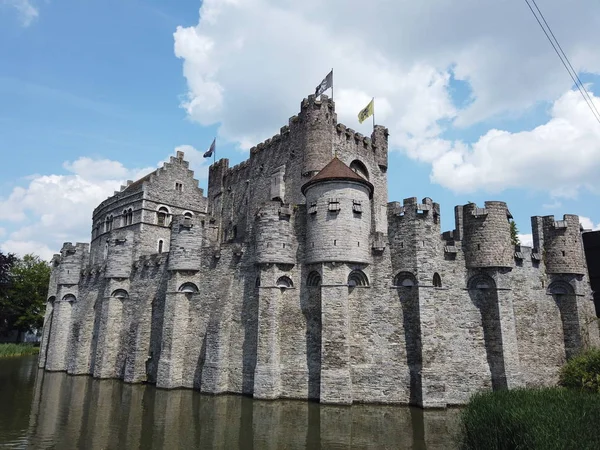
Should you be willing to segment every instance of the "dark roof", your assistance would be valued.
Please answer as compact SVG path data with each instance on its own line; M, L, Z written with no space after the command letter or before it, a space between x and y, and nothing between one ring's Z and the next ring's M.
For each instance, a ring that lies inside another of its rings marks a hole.
M320 171L312 178L302 186L301 190L304 195L307 188L317 183L327 181L348 181L361 183L367 186L370 191L370 196L372 196L373 189L373 185L368 181L351 169L336 156Z
M144 182L148 180L156 171L154 171L150 173L132 183L128 186L127 186L125 190L132 189L140 185Z

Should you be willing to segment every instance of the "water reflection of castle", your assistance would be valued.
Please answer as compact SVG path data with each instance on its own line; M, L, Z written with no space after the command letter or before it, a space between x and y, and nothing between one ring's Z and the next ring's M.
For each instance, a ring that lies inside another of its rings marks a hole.
M226 159L211 165L206 198L180 152L152 174L126 185L94 210L91 245L66 243L55 257L39 367L136 383L148 381L164 388L188 387L211 393L243 393L259 398L313 398L325 403L410 403L432 408L465 403L474 391L554 383L563 361L587 343L598 343L598 327L587 327L593 311L577 216L532 217L534 247L514 247L510 235L510 213L505 202L486 202L482 209L473 203L455 207L455 229L441 233L439 205L428 198L387 203L388 129L377 125L369 138L337 123L333 101L311 97L302 101L301 110L279 134L250 150L249 160L230 168ZM402 176L402 168L390 168L394 176Z
M220 448L226 449L335 448L367 448L377 444L378 448L413 448L448 449L457 427L457 410L424 410L395 406L383 406L355 405L351 408L340 408L296 401L260 402L244 396L208 396L189 390L159 390L151 386L126 384L116 380L96 380L90 377L70 377L64 374L39 371L36 381L27 443L30 448L66 448L111 449L122 448L165 449Z

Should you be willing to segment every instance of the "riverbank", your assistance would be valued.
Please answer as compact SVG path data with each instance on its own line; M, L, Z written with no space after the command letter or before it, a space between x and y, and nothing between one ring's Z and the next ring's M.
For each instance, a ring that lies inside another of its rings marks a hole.
M5 344L0 344L0 358L31 355L37 355L39 352L39 346L35 346L30 344L22 344L9 343Z
M548 450L555 449L576 448L580 450L600 448L600 435L598 431L598 420L600 416L600 394L565 388L548 388L544 389L529 389L489 392L475 395L461 413L461 437L460 448L465 449L541 449Z

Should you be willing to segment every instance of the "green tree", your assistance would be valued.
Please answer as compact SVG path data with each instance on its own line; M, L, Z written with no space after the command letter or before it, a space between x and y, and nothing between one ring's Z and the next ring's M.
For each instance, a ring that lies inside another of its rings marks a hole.
M4 294L0 298L0 325L6 331L18 330L17 340L25 332L41 328L43 324L43 317L51 269L49 264L36 256L29 254L20 259L16 259L10 270L10 280Z
M7 331L8 325L8 313L4 307L5 302L8 295L8 291L11 285L11 271L17 259L14 254L5 254L0 251L0 333Z
M510 225L511 241L513 245L520 245L520 240L518 234L518 229L515 221L510 221Z

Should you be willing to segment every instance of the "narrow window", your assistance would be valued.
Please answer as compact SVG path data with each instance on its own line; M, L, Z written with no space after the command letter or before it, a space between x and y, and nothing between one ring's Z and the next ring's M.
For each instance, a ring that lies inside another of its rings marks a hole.
M159 240L158 243L158 252L159 254L163 252L163 240Z
M440 276L436 271L433 276L433 286L438 288L442 287L442 281Z
M334 240L334 246L336 246L337 240Z
M169 213L168 209L165 207L160 207L157 213L157 224L161 226L163 226L167 225L167 220Z
M477 244L477 249L480 250L480 244Z
M182 183L176 182L175 185L175 190L179 192L182 192L182 185L183 187Z
M563 258L565 256L565 252L563 249L562 254Z

